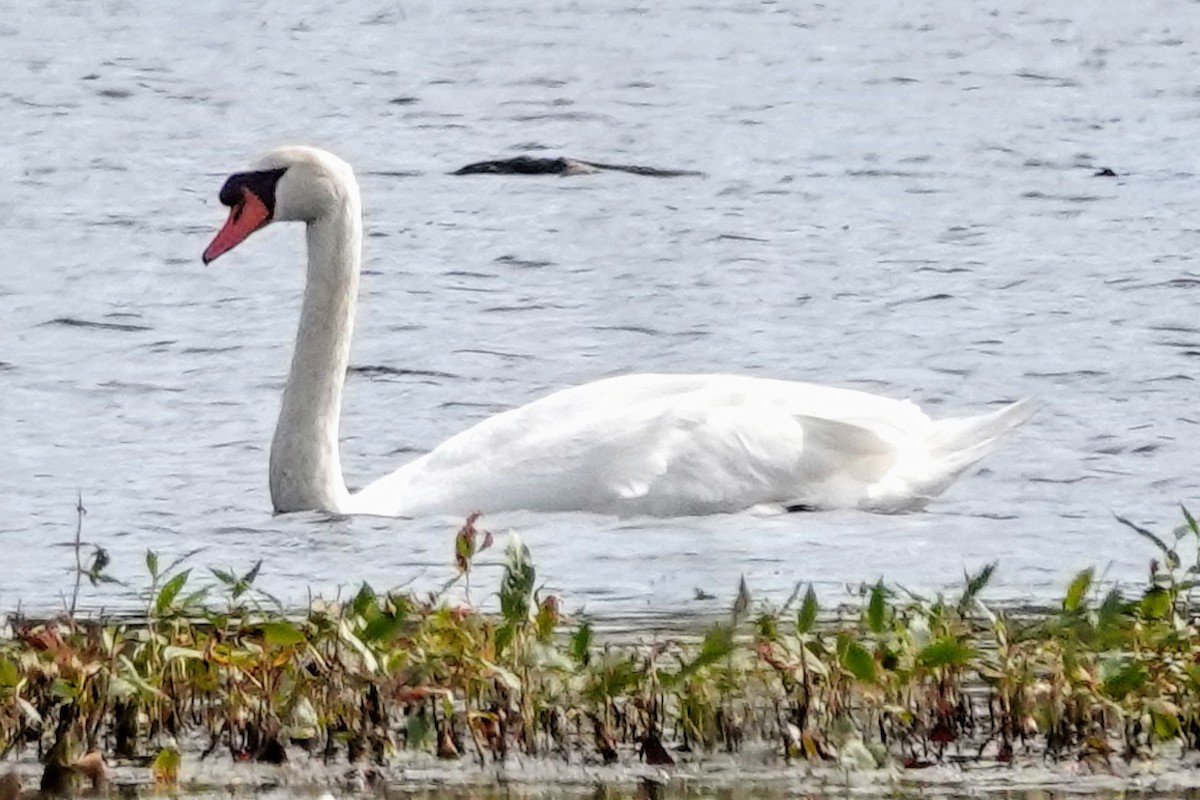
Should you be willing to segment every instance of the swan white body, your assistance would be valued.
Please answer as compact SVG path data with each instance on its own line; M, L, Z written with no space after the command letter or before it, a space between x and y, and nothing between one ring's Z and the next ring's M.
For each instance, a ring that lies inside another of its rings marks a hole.
M349 166L326 151L292 146L269 153L253 171L232 176L220 196L234 211L204 257L212 260L273 219L307 222L308 272L297 342L269 458L271 495L276 511L314 510L395 516L516 510L571 511L671 516L731 512L753 507L854 508L890 512L920 509L1031 414L1024 400L981 415L933 421L914 404L848 389L733 375L627 375L567 389L485 420L353 495L345 487L338 450L340 406L353 326L361 257L361 209L357 183Z

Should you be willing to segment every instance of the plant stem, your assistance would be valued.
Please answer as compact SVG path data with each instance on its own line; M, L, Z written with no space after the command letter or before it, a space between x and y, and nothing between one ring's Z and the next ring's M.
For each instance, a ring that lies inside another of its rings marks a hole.
M76 614L77 602L81 585L81 581L84 573L81 553L82 545L81 536L83 515L87 512L82 503L81 491L77 491L77 502L76 506L77 518L73 546L76 564L73 591L68 617L73 620Z

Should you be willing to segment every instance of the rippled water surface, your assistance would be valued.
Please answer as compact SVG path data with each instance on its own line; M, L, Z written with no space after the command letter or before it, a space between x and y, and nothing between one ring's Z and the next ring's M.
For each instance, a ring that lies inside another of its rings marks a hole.
M276 143L307 142L335 149L359 170L370 236L344 424L343 459L351 485L361 485L482 417L566 385L628 371L735 371L848 385L915 399L941 414L1031 394L1041 412L1021 434L923 514L885 518L858 512L665 520L511 514L485 520L494 530L521 529L550 588L599 614L723 605L743 572L755 593L784 596L799 578L838 598L843 584L884 576L911 586L940 586L994 558L1002 562L993 597L1050 598L1076 568L1096 562L1118 580L1139 578L1150 551L1112 520L1115 511L1163 528L1176 522L1175 503L1198 500L1197 397L1200 203L1195 172L1200 111L1200 18L1194 2L965 4L948 0L806 4L761 2L355 3L267 0L186 4L45 1L13 3L0 18L0 532L4 550L0 605L55 605L67 582L76 490L88 508L84 536L111 551L116 576L138 577L146 547L173 554L204 547L196 562L244 568L263 557L265 587L291 600L360 581L435 587L449 576L455 519L387 520L270 515L266 457L302 292L303 237L295 226L275 226L209 269L198 255L225 216L215 197L224 177ZM447 175L466 162L524 152L698 170L705 176L658 179L615 173L564 178ZM115 585L90 596L93 602L129 602Z

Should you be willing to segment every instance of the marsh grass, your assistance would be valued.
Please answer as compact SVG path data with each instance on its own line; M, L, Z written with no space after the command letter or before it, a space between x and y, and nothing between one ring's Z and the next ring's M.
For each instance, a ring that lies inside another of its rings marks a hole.
M50 788L62 786L84 752L144 765L155 782L171 785L186 758L281 763L305 753L329 763L387 763L406 750L489 763L517 754L578 762L668 764L718 750L736 752L752 742L783 760L827 761L854 768L900 765L915 768L948 760L1006 762L1023 757L1078 760L1104 770L1116 759L1144 759L1163 746L1200 750L1200 647L1192 598L1200 570L1200 527L1185 509L1184 523L1166 538L1120 519L1159 550L1144 585L1102 589L1090 568L1076 574L1056 608L1032 616L990 607L982 598L997 565L966 576L956 591L924 596L881 582L862 587L858 605L824 608L812 586L800 587L782 607L754 602L744 579L725 618L700 634L656 635L650 641L606 641L587 620L564 617L557 597L540 592L533 557L515 534L509 536L496 614L409 592L379 592L365 584L344 602L313 601L305 611L292 612L255 586L262 562L243 574L212 568L202 583L185 556L165 563L148 551L140 619L91 618L75 614L80 580L106 581L107 557L99 547L84 567L81 535L75 534L76 584L64 614L50 621L10 617L8 635L0 638L0 747L5 755L31 750L45 766ZM493 542L471 517L454 538L452 557L464 584L471 578L473 557Z

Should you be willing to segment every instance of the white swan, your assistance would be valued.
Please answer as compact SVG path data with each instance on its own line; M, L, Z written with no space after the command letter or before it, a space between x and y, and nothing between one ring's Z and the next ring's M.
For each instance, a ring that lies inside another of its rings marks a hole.
M333 155L310 147L284 147L268 153L251 171L232 174L220 191L220 201L231 208L229 219L203 254L207 264L273 220L295 220L307 223L308 277L295 349L270 454L270 492L276 511L316 510L396 516L524 509L670 516L731 512L758 506L815 509L851 507L890 513L921 508L1030 415L1029 403L1020 401L983 415L933 421L914 404L847 389L742 376L642 374L611 378L564 390L485 420L353 495L346 489L339 458L339 420L358 290L362 233L360 193L351 167Z

